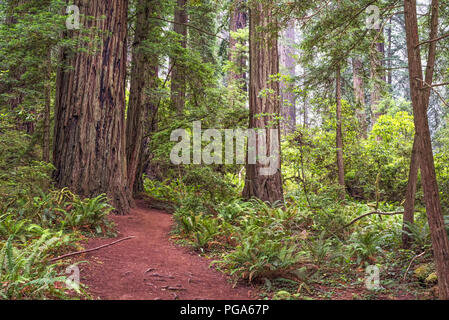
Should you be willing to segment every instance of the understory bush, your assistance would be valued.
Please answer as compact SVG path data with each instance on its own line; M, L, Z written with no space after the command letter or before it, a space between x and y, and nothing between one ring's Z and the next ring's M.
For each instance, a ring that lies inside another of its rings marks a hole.
M57 263L51 263L47 260L63 248L71 246L76 240L72 234L68 235L61 232L52 232L49 230L45 230L40 237L32 239L24 243L19 244L13 241L16 236L12 235L2 244L0 251L0 297L3 299L36 299L59 298L69 298L69 291L76 288L68 288L65 283L67 279L65 274L60 270L61 262ZM81 293L78 289L77 293Z

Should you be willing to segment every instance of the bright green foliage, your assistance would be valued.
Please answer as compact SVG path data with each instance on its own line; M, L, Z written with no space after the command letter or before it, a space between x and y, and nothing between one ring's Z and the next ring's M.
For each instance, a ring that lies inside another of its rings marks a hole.
M47 231L40 237L20 246L15 246L13 242L14 235L11 235L6 242L2 244L0 251L0 296L4 299L43 299L51 297L56 298L68 298L65 286L66 277L58 271L58 264L49 264L47 261L51 255L62 247L70 245L74 240L72 236L68 235L63 235L62 232L54 233Z

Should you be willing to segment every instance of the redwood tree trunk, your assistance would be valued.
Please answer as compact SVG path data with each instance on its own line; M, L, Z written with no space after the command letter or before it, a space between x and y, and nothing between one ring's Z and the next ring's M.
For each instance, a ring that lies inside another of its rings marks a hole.
M44 162L50 162L50 129L51 123L50 125L51 109L51 80L52 76L51 59L51 50L48 50L48 58L46 67L46 71L47 77L45 85L45 107L43 116L43 156L42 158Z
M174 109L179 115L183 113L185 104L186 88L186 77L182 59L183 51L180 50L175 58L171 59L171 101ZM187 0L177 0L177 4L174 13L174 32L180 35L181 39L179 44L184 50L187 46L187 30L188 16L186 8Z
M129 102L127 115L126 136L126 150L128 169L128 186L133 194L142 191L142 187L143 163L148 160L149 153L147 149L148 145L149 135L151 131L152 124L155 119L157 105L151 97L149 91L157 85L158 69L158 56L150 53L145 47L145 43L154 42L159 27L155 24L157 20L151 18L155 13L155 3L158 1L144 0L139 0L137 6L137 15L135 35L133 43L133 52Z
M370 106L371 106L372 120L371 122L373 126L381 114L380 110L378 105L382 97L383 89L383 85L386 81L386 74L384 69L385 49L385 45L383 41L383 31L378 29L377 32L382 32L382 34L379 36L381 41L377 42L374 48L371 49L371 79L373 87L372 86Z
M445 227L439 198L439 194L435 171L431 140L427 112L427 106L425 102L425 93L423 93L423 81L421 57L420 51L418 48L419 42L419 38L416 5L416 0L404 0L404 5L409 68L410 83L415 125L415 133L417 137L419 162L422 176L422 184L427 215L431 234L432 244L438 279L439 295L440 299L449 299L449 242ZM438 12L438 0L432 0L432 13L437 22Z
M279 62L277 34L267 30L267 26L277 25L275 19L272 15L272 11L273 1L267 1L263 3L257 2L252 2L250 9L250 77L249 95L250 99L249 104L250 113L249 118L249 129L256 128L267 129L266 139L267 155L268 157L271 147L270 143L272 139L270 129L276 129L278 133L278 155L276 164L277 170L273 175L261 175L261 170L263 166L258 162L255 164L247 164L246 171L245 187L243 191L243 197L248 198L255 197L267 202L283 201L283 192L281 171L280 150L280 138L279 125L278 121L274 121L274 116L280 114L279 89L279 82L270 80L270 75L275 75L279 73ZM268 91L272 92L261 95L262 91Z
M404 206L403 229L405 231L409 231L406 223L410 224L414 224L414 213L415 205L414 207L417 185L418 171L419 167L418 150L417 151L418 145L417 137L415 134L412 152L407 190ZM425 78L425 83L431 85L433 81L436 57L436 42L430 42L429 47ZM431 26L430 30L429 39L436 39L438 34L438 5L432 7L430 26ZM421 91L423 102L422 102L427 111L429 104L431 91L430 87L426 85ZM411 239L405 232L403 235L403 247L407 249L410 245Z
M343 200L345 199L345 184L344 171L343 148L342 121L342 106L341 99L342 95L341 90L341 70L338 66L336 73L336 121L337 125L336 128L336 138L337 158L338 180L341 189L340 194L340 199Z
M84 27L101 30L101 41L95 53L87 53L78 51L70 52L66 49L61 52L62 65L71 67L58 69L55 109L55 135L53 156L56 169L54 176L58 187L68 187L74 192L84 197L91 197L106 193L118 213L128 213L131 199L128 186L125 150L125 127L124 123L125 101L127 15L128 0L94 0L88 1L76 0L73 4L78 5L82 14L96 18L84 20ZM70 31L72 37L80 36L79 31ZM88 44L92 50L95 36L91 35L92 40Z

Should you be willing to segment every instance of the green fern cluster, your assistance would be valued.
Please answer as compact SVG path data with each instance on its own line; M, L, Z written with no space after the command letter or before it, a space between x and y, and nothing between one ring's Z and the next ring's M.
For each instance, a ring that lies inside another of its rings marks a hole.
M0 252L0 296L4 299L44 299L54 297L68 297L64 285L67 276L58 274L58 264L50 264L48 260L52 253L62 246L68 245L74 241L73 237L69 235L63 235L62 232L54 233L47 230L43 233L41 237L33 240L25 245L18 246L14 244L14 236L10 236L6 242L2 245Z

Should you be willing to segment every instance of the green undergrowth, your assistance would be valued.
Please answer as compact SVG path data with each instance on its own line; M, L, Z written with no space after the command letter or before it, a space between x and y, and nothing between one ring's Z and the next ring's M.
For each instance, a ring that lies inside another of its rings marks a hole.
M35 161L36 156L28 148L32 138L20 132L10 131L6 134L0 135L0 146L4 152L0 153L0 299L89 299L84 286L68 286L67 282L71 274L67 271L67 267L76 267L65 260L51 262L51 259L68 252L82 250L80 243L87 237L96 236L106 237L114 235L114 225L108 220L108 216L113 210L104 194L93 198L82 199L67 189L58 190L51 185L51 173L54 169L51 164Z
M288 299L330 298L348 287L360 288L363 292L360 297L371 298L389 294L398 295L409 291L414 293L424 288L412 275L414 268L406 269L415 252L430 251L430 236L424 215L419 214L410 234L414 241L414 247L410 250L401 250L402 224L402 215L388 216L371 215L347 227L349 222L365 213L373 211L373 204L350 201L341 203L332 198L309 195L308 202L300 191L288 193L283 204L279 203L271 205L255 199L247 201L236 197L215 202L201 193L201 189L188 186L179 180L160 182L146 180L147 192L162 200L175 199L176 209L174 213L175 226L173 232L173 238L212 259L213 266L231 275L235 283L242 282L252 283L262 288L262 298L285 298L281 291L289 292ZM374 292L365 290L366 266L378 266L385 286ZM387 212L399 211L403 208L379 202L379 210ZM408 282L401 281L407 270ZM326 286L331 291L322 291L321 286Z

